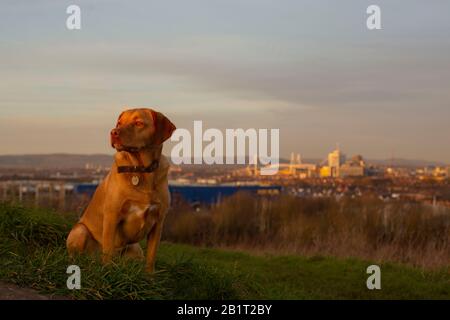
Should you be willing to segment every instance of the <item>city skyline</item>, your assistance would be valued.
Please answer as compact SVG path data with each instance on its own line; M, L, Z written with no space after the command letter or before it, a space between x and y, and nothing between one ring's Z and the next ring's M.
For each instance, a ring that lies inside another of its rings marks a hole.
M117 1L78 1L82 17L82 30L70 31L65 28L66 10L71 1L46 1L25 5L10 0L1 3L0 71L6 80L0 83L0 134L3 138L0 147L0 154L74 153L79 154L113 153L107 137L120 112L127 106L152 106L165 114L180 128L192 129L193 120L202 120L208 128L280 128L280 157L288 159L291 152L300 152L305 158L324 158L339 142L347 155L361 154L368 159L404 158L450 163L450 149L446 147L450 132L450 58L450 21L448 17L450 3L443 1L428 3L412 0L407 4L377 1L382 11L382 30L370 31L365 28L366 8L372 1L349 1L345 3L331 3L327 1L287 1L290 5L280 6L271 1L229 1L213 5L204 0L193 4L180 1L168 4L137 0L132 7ZM165 147L165 154L170 154L171 143Z

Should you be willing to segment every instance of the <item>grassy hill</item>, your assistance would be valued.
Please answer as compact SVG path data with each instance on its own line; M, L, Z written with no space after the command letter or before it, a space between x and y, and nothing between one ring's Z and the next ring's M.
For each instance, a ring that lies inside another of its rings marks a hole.
M434 271L429 271L391 264L382 264L382 290L369 291L366 287L366 268L371 262L352 259L338 259L327 257L304 258L297 256L257 256L244 253L214 249L207 249L177 244L163 243L159 251L155 275L149 275L143 272L143 263L117 259L112 264L104 266L96 258L80 257L73 261L68 258L64 248L65 238L72 223L71 219L51 212L27 209L15 206L0 205L0 280L39 290L44 293L81 299L450 299L450 268ZM72 263L81 267L82 290L67 290L66 285L66 267Z

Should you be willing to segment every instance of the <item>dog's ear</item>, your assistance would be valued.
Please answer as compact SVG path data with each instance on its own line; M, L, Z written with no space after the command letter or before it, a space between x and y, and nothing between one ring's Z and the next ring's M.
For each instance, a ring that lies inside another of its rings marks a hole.
M172 134L175 130L176 128L174 124L165 116L161 113L150 109L149 110L152 116L155 129L155 132L152 138L152 143L158 145L160 145L165 141L170 138Z

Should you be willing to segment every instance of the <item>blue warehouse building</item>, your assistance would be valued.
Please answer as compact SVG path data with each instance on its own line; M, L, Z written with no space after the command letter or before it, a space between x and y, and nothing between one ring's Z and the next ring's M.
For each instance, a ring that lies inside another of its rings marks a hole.
M199 185L193 184L191 185L169 185L169 188L172 198L176 197L177 198L181 197L187 202L193 204L195 203L205 205L210 205L218 203L225 197L227 197L241 191L250 193L255 195L266 196L276 195L280 194L282 190L282 186L241 185ZM79 184L74 186L74 192L78 194L83 194L92 196L98 184Z

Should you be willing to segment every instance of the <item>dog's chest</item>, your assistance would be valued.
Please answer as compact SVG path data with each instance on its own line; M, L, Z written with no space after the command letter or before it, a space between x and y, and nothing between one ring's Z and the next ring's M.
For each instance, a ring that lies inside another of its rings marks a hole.
M126 216L131 216L136 217L140 219L144 219L144 221L148 214L150 209L150 205L136 204L131 204L127 209L127 210L125 213Z
M155 217L155 213L156 215L158 207L157 205L147 204L139 204L135 203L137 204L130 204L126 209L124 213L124 216L125 220L136 220L143 224L148 220L153 220Z
M156 221L158 209L157 205L135 203L131 203L122 210L123 218L122 216L121 230L126 242L133 241L140 241L150 230Z

